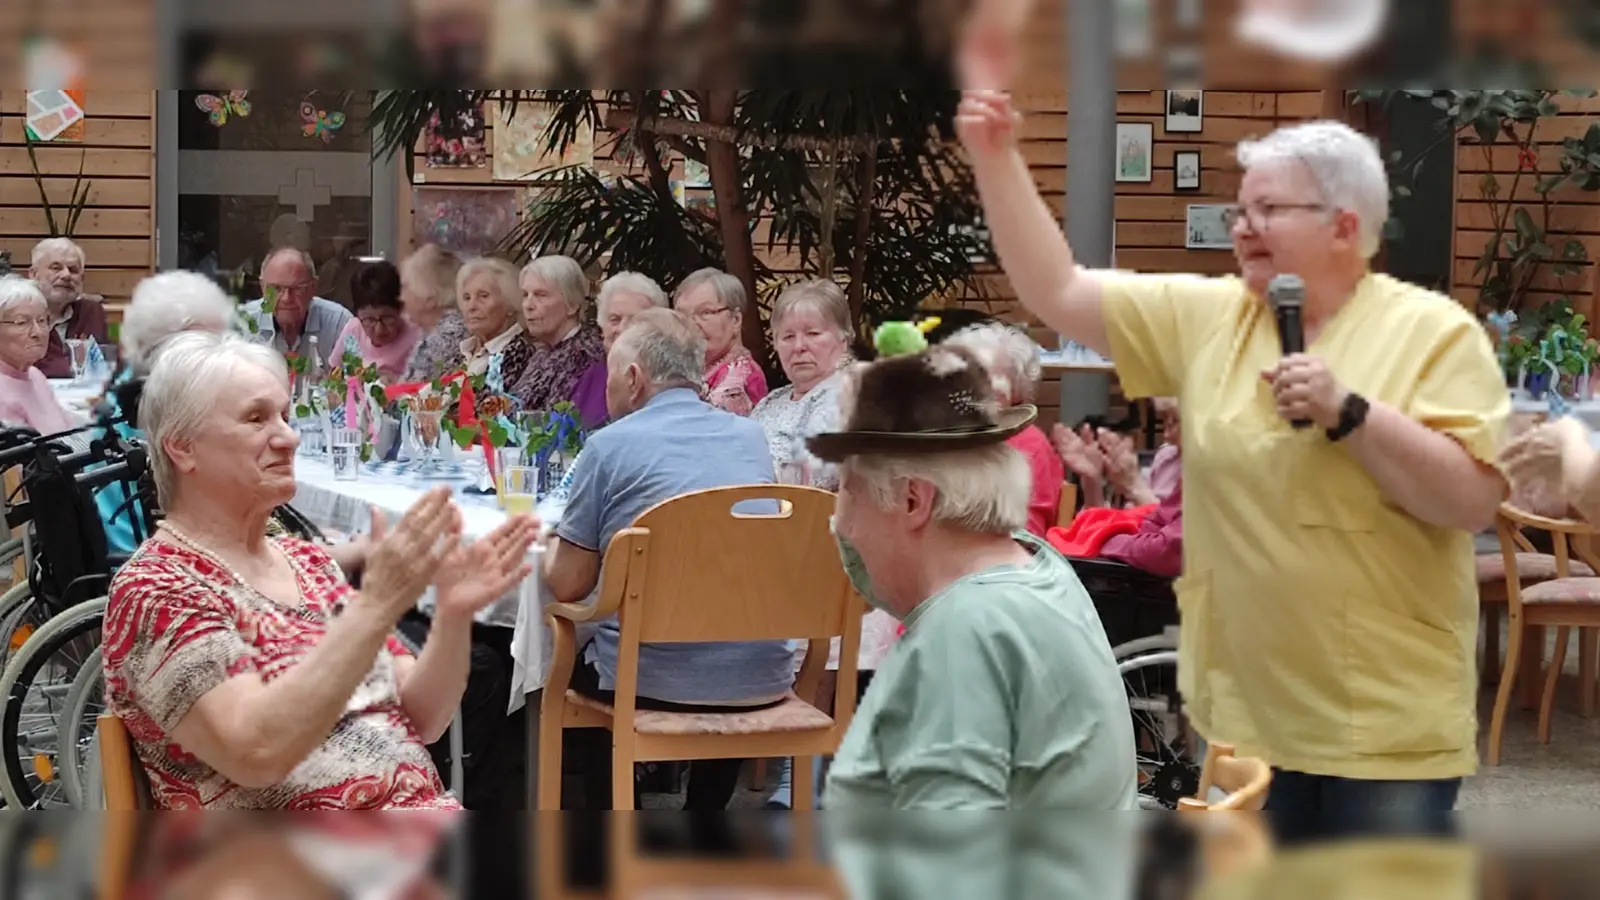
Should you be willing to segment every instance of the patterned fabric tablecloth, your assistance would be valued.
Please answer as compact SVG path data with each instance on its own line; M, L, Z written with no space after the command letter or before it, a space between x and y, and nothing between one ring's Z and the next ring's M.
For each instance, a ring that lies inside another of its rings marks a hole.
M370 463L363 466L360 478L351 482L335 480L331 464L324 458L302 455L296 459L297 492L292 504L318 527L354 535L370 531L371 509L376 506L394 523L427 491L440 484L452 485L463 517L463 532L471 540L487 535L506 518L493 497L465 492L472 478L418 478L404 463ZM477 616L482 624L513 629L512 651L515 662L509 713L523 705L525 693L541 689L548 674L548 663L552 650L552 636L541 615L529 613L552 601L537 574L525 580L520 589L491 605ZM432 589L417 604L426 612L433 608ZM537 573L541 556L536 548L531 560Z

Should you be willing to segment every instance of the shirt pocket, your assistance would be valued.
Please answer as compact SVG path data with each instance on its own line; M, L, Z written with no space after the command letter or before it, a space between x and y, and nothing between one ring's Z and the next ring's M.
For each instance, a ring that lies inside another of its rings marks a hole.
M1301 526L1332 529L1345 532L1368 533L1376 530L1383 504L1380 490L1359 462L1342 446L1328 441L1319 434L1313 443L1298 448L1290 469L1289 497L1294 509L1294 521Z
M1470 667L1461 638L1452 631L1439 628L1375 603L1351 602L1347 630L1347 665L1341 674L1349 693L1353 748L1357 754L1376 755L1449 752L1471 746L1476 737L1475 711L1472 705Z

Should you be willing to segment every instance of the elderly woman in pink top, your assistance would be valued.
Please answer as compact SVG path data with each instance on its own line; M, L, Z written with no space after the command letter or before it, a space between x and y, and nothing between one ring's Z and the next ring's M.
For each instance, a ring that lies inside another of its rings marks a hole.
M1156 453L1147 478L1141 471L1131 440L1105 430L1096 436L1057 425L1053 439L1066 467L1078 475L1085 490L1085 506L1104 505L1106 482L1131 507L1154 506L1133 533L1113 535L1102 544L1099 555L1165 577L1176 577L1182 570L1182 531L1181 420L1176 399L1159 397L1152 402L1163 429L1163 445Z
M367 364L376 364L384 382L393 383L403 379L408 361L423 335L422 330L402 315L401 278L398 268L388 261L378 261L357 271L351 279L352 306L355 315L338 337L340 347L348 349L353 342L358 356Z
M35 365L46 353L51 322L46 299L37 284L23 277L11 275L0 277L0 422L31 427L41 434L54 434L71 429L76 424L53 394L48 379Z
M738 279L720 270L705 268L690 274L679 286L674 295L673 307L691 319L706 339L706 366L704 380L707 399L714 406L739 415L747 415L768 391L764 373L751 354L742 344L740 337L747 301L745 289Z

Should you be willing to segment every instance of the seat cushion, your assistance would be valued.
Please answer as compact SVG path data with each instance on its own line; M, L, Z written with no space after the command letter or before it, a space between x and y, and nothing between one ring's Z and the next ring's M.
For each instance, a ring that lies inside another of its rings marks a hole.
M825 730L834 726L833 719L813 705L802 700L791 691L779 704L770 708L748 712L710 713L688 713L635 710L635 731L640 734L681 736L692 735L787 733ZM614 715L614 706L569 690L566 695L567 702Z
M1548 580L1556 577L1556 558L1549 554L1518 552L1516 556L1517 575L1522 583ZM1481 554L1476 557L1477 579L1481 583L1505 580L1505 571L1503 555L1497 552L1490 554ZM1569 570L1572 577L1587 577L1596 574L1589 566L1575 559L1570 559Z
M1600 604L1600 578L1592 577L1574 577L1546 581L1524 588L1521 593L1524 604Z

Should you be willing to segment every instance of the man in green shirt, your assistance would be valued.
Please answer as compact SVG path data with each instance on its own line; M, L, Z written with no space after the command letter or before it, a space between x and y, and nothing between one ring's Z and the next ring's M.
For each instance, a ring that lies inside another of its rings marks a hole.
M871 605L899 617L907 631L878 671L834 759L823 802L828 809L1134 809L1136 797L1135 747L1125 689L1094 606L1067 562L1048 545L1024 533L1031 476L1025 459L1003 443L1036 417L1031 405L1000 410L988 375L974 356L959 348L939 346L858 367L848 374L841 399L846 430L815 436L808 445L817 458L841 464L842 482L834 524L842 556L855 586Z

